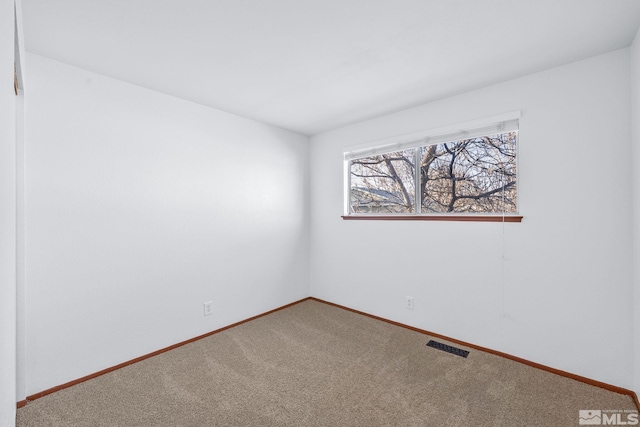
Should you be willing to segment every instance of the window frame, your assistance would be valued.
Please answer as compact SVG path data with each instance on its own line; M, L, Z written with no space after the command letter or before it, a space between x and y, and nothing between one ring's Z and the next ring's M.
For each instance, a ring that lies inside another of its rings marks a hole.
M438 221L495 222L521 222L523 218L520 212L518 186L520 174L519 162L520 128L520 112L516 111L492 117L417 133L384 139L352 147L344 151L344 208L342 218L346 220L405 220ZM474 214L453 212L449 213L427 213L421 212L422 205L420 192L420 167L414 167L414 185L415 191L414 212L406 213L351 213L351 161L382 154L410 149L414 149L414 164L418 165L419 147L508 132L516 130L516 175L517 213L480 213Z

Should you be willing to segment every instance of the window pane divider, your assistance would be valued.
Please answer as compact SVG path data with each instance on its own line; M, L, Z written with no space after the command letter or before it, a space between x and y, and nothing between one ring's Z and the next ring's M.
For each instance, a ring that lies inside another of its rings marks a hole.
M415 189L414 206L414 210L416 214L420 214L422 205L421 180L421 152L420 148L414 148L414 181Z

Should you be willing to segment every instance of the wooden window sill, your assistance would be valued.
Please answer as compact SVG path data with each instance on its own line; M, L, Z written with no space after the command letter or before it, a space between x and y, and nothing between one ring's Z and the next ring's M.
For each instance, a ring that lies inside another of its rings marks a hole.
M375 220L398 221L454 221L477 222L522 222L523 216L521 215L457 215L373 215L362 214L358 215L342 215L343 220Z

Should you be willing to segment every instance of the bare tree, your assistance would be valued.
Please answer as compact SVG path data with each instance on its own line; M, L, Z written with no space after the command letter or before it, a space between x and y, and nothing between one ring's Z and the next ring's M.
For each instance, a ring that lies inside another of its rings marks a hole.
M516 132L508 132L500 134L425 146L418 148L420 156L420 197L421 211L425 213L513 213L517 211L516 167ZM352 161L350 166L351 180L351 212L394 213L415 213L414 149L373 156Z
M414 211L415 195L413 150L404 150L351 161L351 203L353 212L409 213Z

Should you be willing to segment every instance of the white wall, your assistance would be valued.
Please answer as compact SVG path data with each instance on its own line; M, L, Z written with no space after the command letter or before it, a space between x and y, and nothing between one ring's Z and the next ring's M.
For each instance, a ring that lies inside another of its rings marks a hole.
M615 385L632 389L633 384L631 224L629 50L626 49L311 137L311 294L326 300ZM453 222L343 221L343 152L349 147L376 140L464 122L516 110L522 113L519 145L519 199L523 222L511 224ZM415 298L414 311L403 308L406 295Z
M16 217L15 213L16 199L15 158L16 154L15 123L15 96L12 83L14 66L14 0L0 0L0 81L4 83L0 85L0 287L0 426L6 427L15 425L16 397L16 264Z
M24 102L24 91L28 85L26 83L27 78L26 65L26 53L24 45L23 18L21 0L16 0L16 18L18 43L20 63L19 72L21 83L19 94L16 98L16 269L16 315L17 319L16 332L17 337L16 348L16 361L17 373L16 396L24 396L24 372L20 369L24 369L24 356L26 332L24 326L25 291L24 280L24 175L24 144L25 132L24 117L25 113Z
M30 88L26 97L27 136L25 152L26 296L26 394L29 395L137 357L308 296L308 137L137 87L28 53ZM203 317L203 302L213 300L214 315Z
M632 143L633 197L633 260L634 270L633 274L634 292L634 315L635 371L635 391L640 397L640 30L639 30L631 47L631 90L632 100L631 109Z

